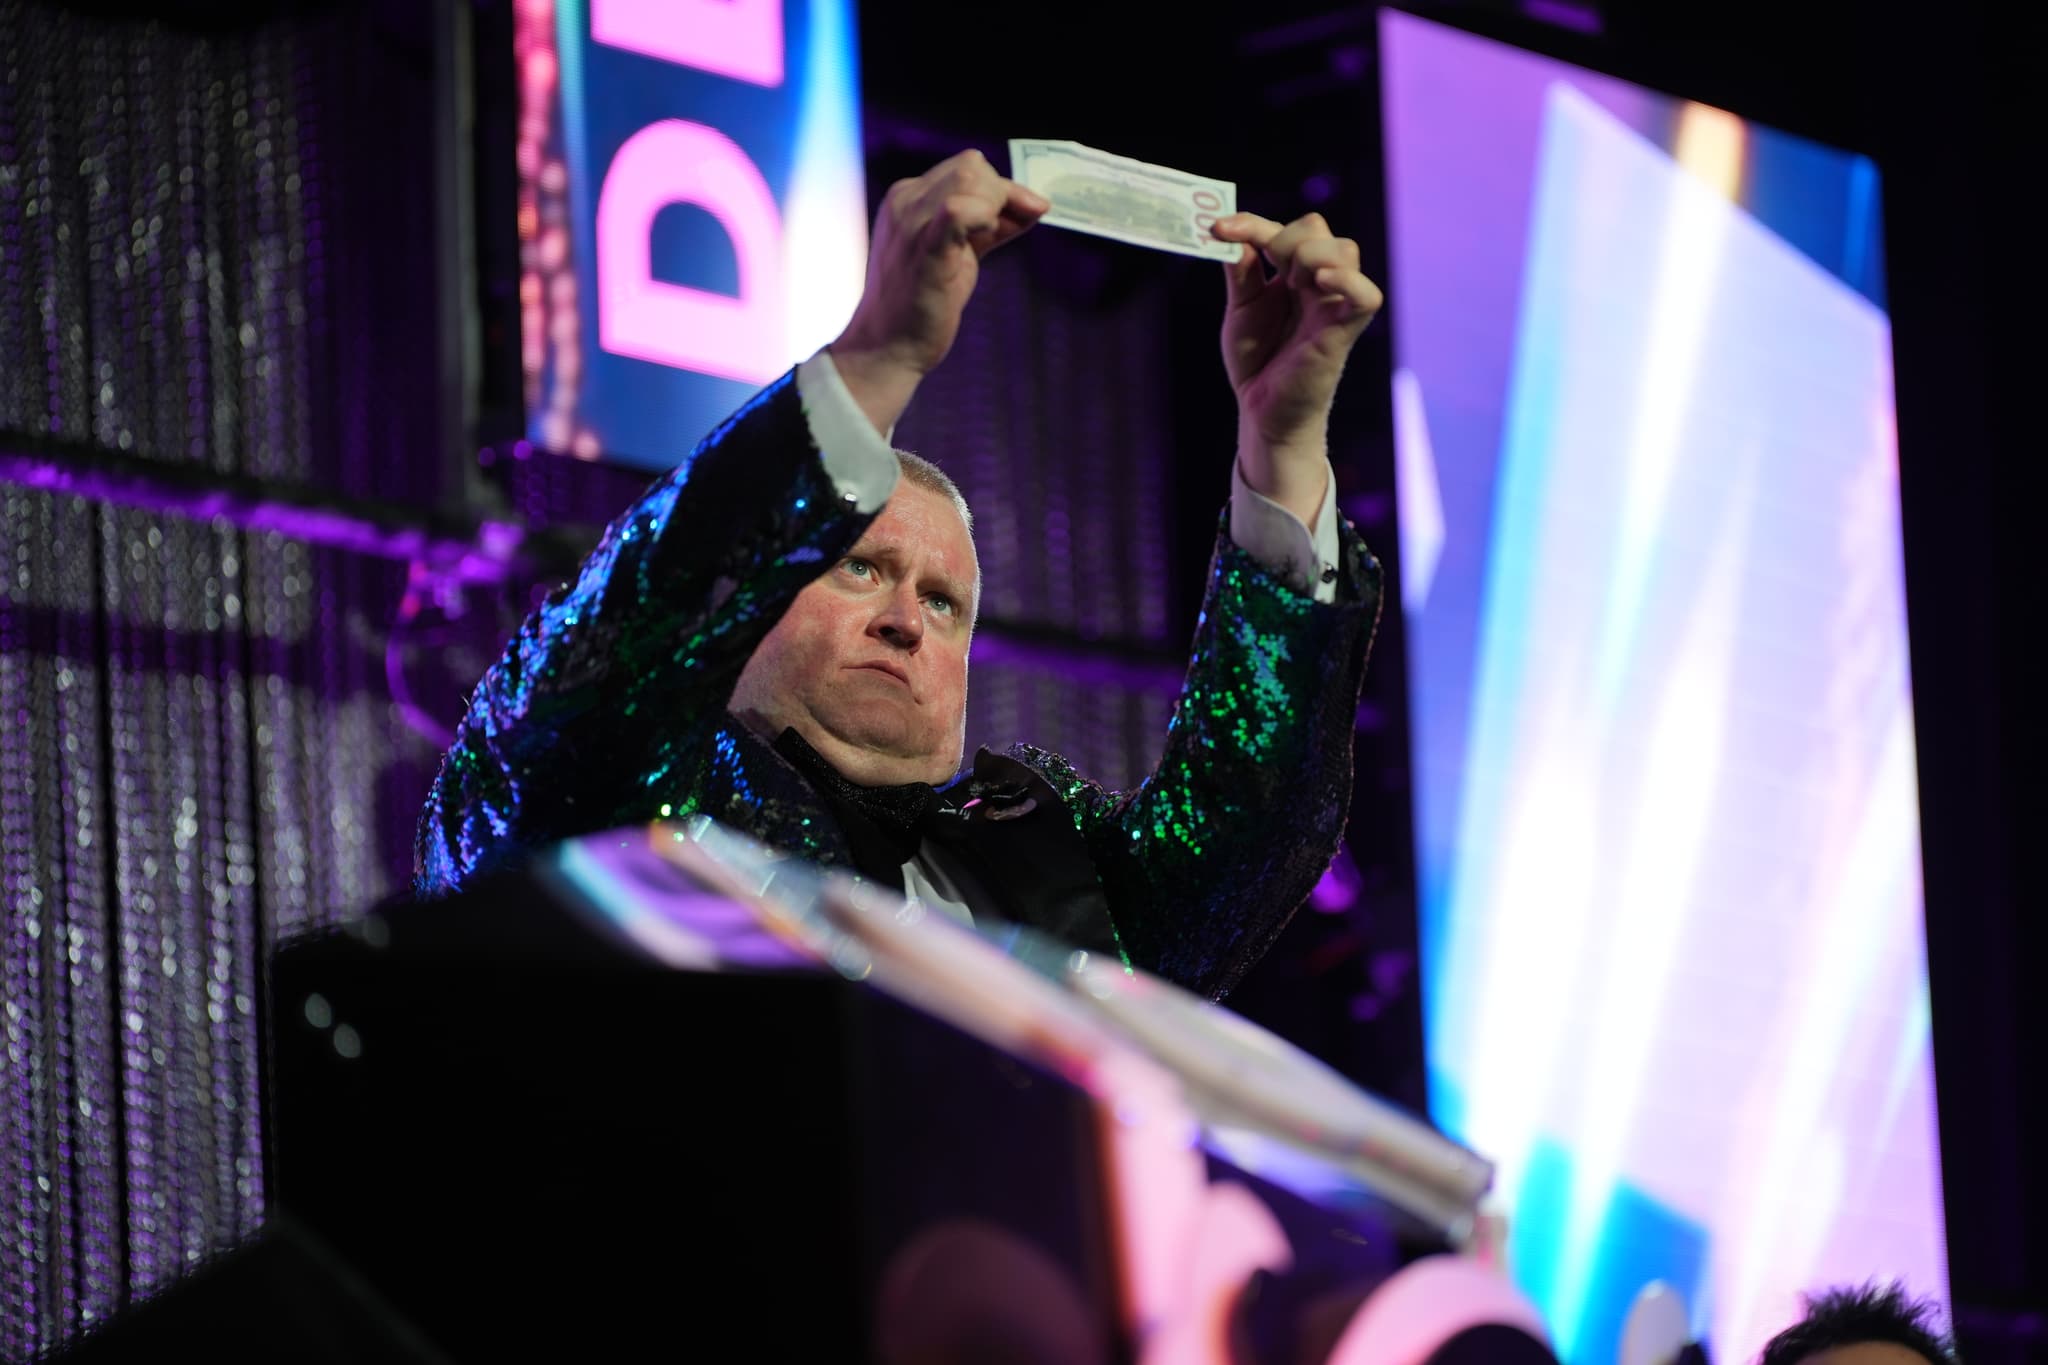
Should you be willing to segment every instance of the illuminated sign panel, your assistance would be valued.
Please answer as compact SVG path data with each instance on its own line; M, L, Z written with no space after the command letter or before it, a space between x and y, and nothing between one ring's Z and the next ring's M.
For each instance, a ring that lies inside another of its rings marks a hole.
M752 392L837 334L858 298L865 263L866 228L852 0L520 0L514 31L521 109L519 138L522 360L528 439L548 450L664 469Z
M1879 170L1868 159L1390 10L1381 12L1402 573L1411 690L1426 1036L1432 1116L1498 1163L1514 1273L1551 1322L1564 1361L1611 1363L1632 1297L1652 1278L1678 1286L1718 1360L1743 1361L1799 1314L1800 1291L1900 1276L1915 1293L1943 1297L1945 1275Z

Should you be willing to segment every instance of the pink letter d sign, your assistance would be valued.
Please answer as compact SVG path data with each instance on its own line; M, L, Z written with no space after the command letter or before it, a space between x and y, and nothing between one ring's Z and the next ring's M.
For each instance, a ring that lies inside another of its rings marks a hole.
M671 119L645 126L621 146L602 180L596 212L596 261L599 344L607 352L760 385L787 369L782 272L782 224L772 193L750 158L724 134L701 124ZM737 298L657 280L652 277L650 233L658 211L674 203L707 209L726 231L735 252L739 284Z

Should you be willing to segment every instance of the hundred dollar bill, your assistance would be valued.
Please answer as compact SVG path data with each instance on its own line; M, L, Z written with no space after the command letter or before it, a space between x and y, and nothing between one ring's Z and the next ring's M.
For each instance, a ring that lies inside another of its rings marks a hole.
M1215 220L1235 212L1235 185L1146 163L1066 141L1010 139L1011 178L1045 196L1053 204L1041 223L1085 232L1136 245L1224 261L1237 261L1241 246L1215 240L1209 230Z

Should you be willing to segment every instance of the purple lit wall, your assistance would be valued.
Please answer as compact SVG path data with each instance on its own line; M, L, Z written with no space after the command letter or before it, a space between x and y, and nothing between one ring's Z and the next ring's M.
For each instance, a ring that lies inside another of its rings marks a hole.
M1742 1360L1797 1314L1800 1291L1898 1276L1917 1294L1946 1295L1891 374L1875 169L1867 160L1391 11L1383 14L1398 445L1431 1106L1437 1120L1500 1163L1512 1262L1572 1362L1608 1362L1633 1294L1654 1277L1679 1286L1718 1359Z
M203 514L180 494L151 506L147 477L86 480L111 503L49 488L100 454L189 487L215 477L321 495L432 503L443 466L432 439L433 361L418 345L419 217L388 219L375 205L427 199L408 167L362 154L409 114L418 85L382 72L372 99L364 31L349 21L203 34L0 6L0 433L10 479L0 490L0 1059L0 1355L21 1359L86 1327L255 1228L264 1194L258 1102L263 955L271 944L395 887L433 754L401 724L383 687L383 636L406 578L405 564ZM412 291L410 331L378 313L392 291Z

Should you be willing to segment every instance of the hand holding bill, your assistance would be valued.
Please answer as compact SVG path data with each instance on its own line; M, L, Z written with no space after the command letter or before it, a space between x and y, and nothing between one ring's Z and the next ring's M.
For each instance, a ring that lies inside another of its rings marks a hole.
M865 291L847 328L829 348L842 377L878 430L887 431L905 409L919 381L943 360L957 338L961 317L977 283L981 257L1029 229L1051 206L1043 196L998 174L979 151L969 149L943 161L921 176L896 182L887 193L875 221Z
M1334 235L1321 215L1313 212L1284 225L1248 212L1219 219L1212 230L1219 240L1243 244L1238 262L1225 266L1228 301L1221 337L1224 362L1239 404L1239 466L1248 484L1310 523L1321 500L1326 473L1328 414L1351 348L1383 304L1382 290L1360 271L1357 243Z

